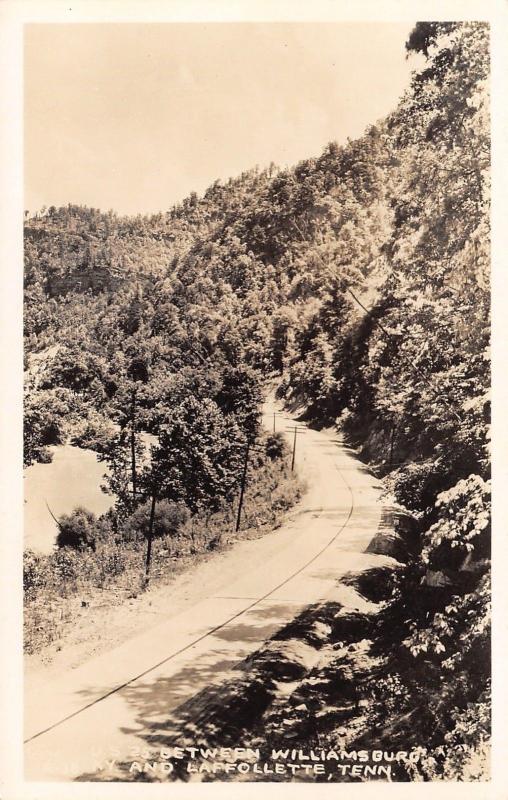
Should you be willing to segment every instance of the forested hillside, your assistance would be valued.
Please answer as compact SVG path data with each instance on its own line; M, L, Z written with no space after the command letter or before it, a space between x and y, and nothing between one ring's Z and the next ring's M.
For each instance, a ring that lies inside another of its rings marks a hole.
M236 488L246 443L257 439L265 377L277 377L279 395L318 425L336 424L380 475L395 498L417 521L418 541L389 602L392 659L376 690L376 720L403 738L411 728L434 748L422 777L464 778L464 766L481 753L489 735L489 306L489 189L488 26L478 23L418 23L405 46L426 59L394 112L342 147L330 142L321 154L289 169L254 169L156 216L128 218L77 206L47 209L25 220L25 303L26 341L25 464L48 458L47 445L68 441L95 449L109 465L117 513L128 518L151 499L181 505L191 514L217 510ZM141 431L156 437L151 461L144 458Z

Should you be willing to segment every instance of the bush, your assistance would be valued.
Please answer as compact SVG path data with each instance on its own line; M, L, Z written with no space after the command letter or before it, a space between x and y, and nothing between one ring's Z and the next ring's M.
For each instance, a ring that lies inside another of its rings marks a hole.
M93 410L88 410L87 415L84 417L84 409L80 422L74 426L71 443L76 446L93 450L100 453L106 451L108 446L117 434L115 426L105 417L99 413Z
M28 548L23 554L23 585L24 591L28 594L35 593L46 585L48 580L48 561L47 557L36 553Z
M71 591L76 589L78 577L82 569L82 557L70 547L63 547L49 557L49 566L51 577L61 596L67 596Z
M97 536L97 520L95 515L91 512L81 507L77 507L70 515L62 515L58 521L59 531L56 541L58 548L67 547L77 550L85 550L89 548L95 551Z
M76 601L76 593L81 593L93 603L97 596L97 589L109 591L109 601L115 603L124 596L135 597L144 588L144 568L151 502L142 505L121 524L113 509L97 519L84 509L75 509L71 515L60 520L63 527L59 548L49 555L41 555L27 550L24 556L25 619L25 650L33 654L65 634L66 629L80 618L80 606ZM165 579L175 567L173 560L218 548L235 526L237 505L223 500L218 511L211 513L210 509L202 508L191 518L188 507L165 499L156 504L154 537L160 537L153 561L152 580ZM275 524L281 514L298 499L300 488L297 476L277 461L271 461L264 452L255 450L253 454L252 470L249 475L242 519L242 530L251 529L251 533Z
M390 477L390 483L397 501L406 508L413 511L422 512L434 505L436 495L445 488L449 478L448 470L443 469L438 462L429 460L422 462L413 462L392 473Z
M490 548L490 482L484 480L479 476L473 474L459 481L450 490L439 493L435 505L439 512L439 519L424 535L422 557L425 563L433 562L438 554L442 555L451 549L457 549L462 559L469 553L474 553L477 558L488 557Z
M272 460L280 460L288 454L288 447L281 433L274 433L267 436L265 444L266 455Z
M156 504L153 529L154 538L174 535L187 524L190 518L189 509L182 503L176 503L163 499ZM131 541L143 537L148 538L151 507L151 500L139 506L136 510L125 522L123 528L124 538Z
M23 433L24 439L24 466L29 466L35 462L49 463L51 459L50 451L46 448L50 445L57 445L63 443L65 439L66 420L71 409L65 391L58 390L48 391L37 390L25 392L24 405Z

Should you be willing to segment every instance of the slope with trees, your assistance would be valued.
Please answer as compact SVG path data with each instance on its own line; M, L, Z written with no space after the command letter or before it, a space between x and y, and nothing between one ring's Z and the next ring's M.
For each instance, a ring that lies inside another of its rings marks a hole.
M391 601L397 632L393 646L396 657L375 702L388 708L389 687L400 683L405 712L426 717L419 694L435 716L436 742L480 749L488 737L489 648L489 306L489 194L488 27L482 23L417 23L407 42L408 53L418 53L425 60L395 111L343 147L331 142L318 157L305 160L292 169L253 170L224 184L216 183L201 198L194 194L169 212L149 217L125 218L78 207L51 210L26 221L26 339L27 343L26 464L47 457L47 445L69 438L97 450L110 465L114 491L129 515L150 496L210 510L226 493L239 464L239 448L256 436L264 375L278 374L280 397L304 407L316 424L336 423L385 479L397 502L415 517L419 530L418 546ZM436 755L435 776L461 776L460 765ZM145 462L140 431L157 437L150 467L134 467ZM30 366L44 353L51 353L36 374ZM402 715L402 704L389 713Z

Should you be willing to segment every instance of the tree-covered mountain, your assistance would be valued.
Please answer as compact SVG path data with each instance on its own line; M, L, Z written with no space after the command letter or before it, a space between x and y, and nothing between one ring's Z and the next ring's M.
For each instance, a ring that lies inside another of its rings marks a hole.
M143 430L158 437L160 458L193 419L225 448L214 450L213 495L219 496L239 467L235 443L255 436L264 375L278 374L280 396L300 406L318 425L336 422L386 479L398 502L419 519L419 544L397 601L402 610L396 652L404 654L407 709L426 703L436 718L435 740L456 748L479 748L488 735L488 658L489 460L489 192L488 27L481 23L418 23L407 42L407 51L420 53L425 60L394 112L342 147L330 142L321 155L284 170L253 170L223 184L216 182L201 198L194 194L170 211L147 217L125 218L77 206L51 208L25 221L26 421L26 464L46 457L46 446L68 438L96 449L124 470L124 489L130 481L130 429ZM164 489L167 497L192 503L180 483L185 458L172 466L173 484ZM461 774L445 755L435 763L436 775ZM416 607L407 600L416 591L422 599Z

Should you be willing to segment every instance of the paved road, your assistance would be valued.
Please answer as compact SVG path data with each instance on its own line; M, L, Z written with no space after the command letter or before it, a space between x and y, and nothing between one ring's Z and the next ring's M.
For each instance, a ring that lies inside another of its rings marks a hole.
M297 438L296 466L307 481L308 491L283 527L262 538L234 546L226 558L238 561L237 578L229 578L215 595L193 604L191 597L181 613L61 676L57 684L40 683L34 676L25 686L25 779L41 781L64 781L94 770L108 758L124 758L145 747L143 736L162 725L169 712L210 684L222 681L238 663L308 604L326 598L341 575L368 564L373 557L363 554L379 525L382 510L379 484L341 443L335 433L304 430ZM277 429L285 430L293 421L289 414L278 413ZM264 422L270 429L273 424L273 406L267 403ZM255 551L256 558L249 561L249 553Z

